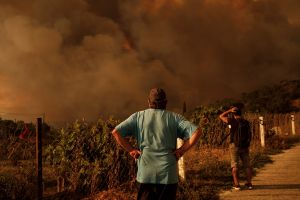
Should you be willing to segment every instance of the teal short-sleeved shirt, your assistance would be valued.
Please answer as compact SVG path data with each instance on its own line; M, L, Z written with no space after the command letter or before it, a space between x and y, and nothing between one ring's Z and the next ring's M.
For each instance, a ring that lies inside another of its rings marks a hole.
M142 152L142 155L138 158L137 165L138 165L137 180L140 183L169 184L178 183L177 160L172 152L176 149L177 138L186 139L190 138L192 134L197 128L197 127L180 115L166 110L156 109L146 109L146 110L137 112L121 123L115 128L120 133L122 137L133 136L137 139L138 147Z

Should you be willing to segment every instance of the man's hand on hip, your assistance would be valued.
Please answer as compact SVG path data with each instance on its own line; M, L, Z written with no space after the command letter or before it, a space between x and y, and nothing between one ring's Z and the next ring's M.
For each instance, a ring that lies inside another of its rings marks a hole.
M130 151L129 152L130 156L134 158L134 159L138 159L141 154L141 151L137 150L138 149L134 149Z
M181 159L179 158L183 156L184 152L183 150L179 148L180 149L176 149L173 153L175 155L176 159L177 160Z

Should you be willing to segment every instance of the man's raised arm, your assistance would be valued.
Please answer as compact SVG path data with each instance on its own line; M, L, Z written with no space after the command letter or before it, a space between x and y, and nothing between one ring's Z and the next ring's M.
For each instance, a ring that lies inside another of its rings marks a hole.
M228 114L235 111L235 110L238 108L234 107L232 108L231 108L228 110L219 115L219 117L223 122L228 123Z

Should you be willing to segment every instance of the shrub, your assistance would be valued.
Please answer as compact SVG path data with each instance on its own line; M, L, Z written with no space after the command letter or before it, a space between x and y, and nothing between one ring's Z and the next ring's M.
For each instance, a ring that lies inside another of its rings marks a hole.
M106 121L100 119L96 124L89 123L85 121L77 121L70 125L66 129L62 129L57 136L55 141L47 147L46 152L47 159L51 164L56 175L64 178L69 187L70 191L75 191L79 193L86 194L92 193L96 191L114 187L122 183L130 180L135 173L134 162L123 150L118 147L112 137L111 130L117 123L117 121L110 119Z

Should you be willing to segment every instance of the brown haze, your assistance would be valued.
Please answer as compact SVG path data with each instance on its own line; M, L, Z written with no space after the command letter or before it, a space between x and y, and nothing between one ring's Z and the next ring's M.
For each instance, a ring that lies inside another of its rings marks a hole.
M102 116L112 115L122 117L147 106L146 99L150 87L162 87L166 89L169 100L169 108L178 111L184 101L191 107L221 98L238 96L241 92L251 90L263 85L274 83L284 79L300 79L300 0L294 0L89 0L0 0L0 113L46 113L46 118L51 121L71 120L84 117L92 119Z

